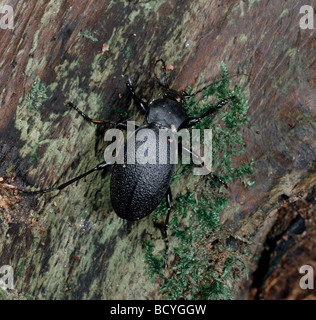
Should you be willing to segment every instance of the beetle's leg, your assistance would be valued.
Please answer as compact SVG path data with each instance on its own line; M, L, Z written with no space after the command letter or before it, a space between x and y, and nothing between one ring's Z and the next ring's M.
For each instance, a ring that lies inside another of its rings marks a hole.
M206 168L211 174L211 178L216 181L222 184L228 189L228 185L226 183L223 179L213 172L206 166L204 165L204 161L203 160L198 154L191 150L185 147L179 143L179 149L182 148L182 150L183 150L191 155L192 157L200 162L199 166L205 166Z
M170 215L171 210L172 206L172 199L171 188L169 187L167 192L166 195L167 207L168 209L164 225L163 229L163 233L165 244L165 251L164 264L165 268L167 268L168 250L169 246L168 239L168 235L167 233Z
M108 120L96 120L92 119L84 113L76 106L72 103L71 102L67 102L67 105L71 107L77 111L84 119L91 123L98 125L102 125L107 124L116 125L116 123Z
M20 191L24 193L33 194L47 193L49 192L61 190L68 186L69 185L79 180L96 171L102 170L103 169L107 166L113 164L111 163L103 162L101 163L92 169L60 185L55 188L45 189L36 191L32 191L17 189Z
M194 159L200 162L200 165L203 165L203 160L198 154L182 145L181 143L178 143L178 153L179 153L181 149L185 152L191 155L193 159Z
M207 116L214 114L216 111L220 109L231 100L236 96L231 96L220 101L217 105L213 106L212 106L203 114L199 117L192 117L188 118L185 120L183 122L180 126L178 130L185 128L189 128L191 127L202 120L204 118Z
M112 121L106 120L94 120L92 119L84 113L76 106L73 103L69 102L68 101L67 105L75 109L84 119L93 124L98 125L110 124L115 126L116 128L121 129L127 129L127 124L125 123L116 123Z
M132 85L129 79L128 82L126 84L129 91L131 95L137 106L141 109L144 114L146 114L148 110L148 107L146 103L142 100L138 98Z
M219 182L220 183L226 187L226 189L228 189L228 185L227 184L223 179L216 174L212 172L211 173L211 178L215 181Z

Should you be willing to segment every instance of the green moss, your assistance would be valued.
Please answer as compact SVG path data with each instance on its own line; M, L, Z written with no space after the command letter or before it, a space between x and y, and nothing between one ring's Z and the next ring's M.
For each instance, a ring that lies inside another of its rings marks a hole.
M10 164L10 165L6 170L7 175L9 173L13 170L14 166L13 164Z
M96 112L98 116L99 115L100 116L105 107L103 102L102 101L98 101L97 106L98 104L98 108Z
M161 291L166 299L228 299L233 298L233 286L238 277L247 275L247 256L245 248L234 250L226 244L226 239L232 235L220 222L220 214L229 206L228 192L221 184L213 180L211 175L200 176L195 188L185 181L194 180L191 165L179 165L174 177L178 185L185 185L187 189L181 191L179 196L174 202L173 211L169 224L169 270L170 274L167 278L162 274L163 258L163 252L154 254L154 245L149 242L145 244L146 251L145 260L148 266L146 272L153 281L157 276L162 280ZM205 118L194 127L198 129L211 128L213 132L212 148L213 152L213 171L227 183L235 179L241 179L247 187L253 184L248 178L253 172L253 161L236 166L234 162L235 157L244 152L246 147L243 143L241 128L246 125L249 120L247 116L248 103L244 98L240 89L236 85L233 91L229 89L230 80L226 79L204 90L200 98L196 96L188 99L185 106L189 116L195 116L201 114L222 99L234 96L229 104L218 112L218 116ZM162 220L167 210L164 200L157 208L153 217L153 221ZM228 78L228 73L226 67L222 62L221 69L221 78ZM170 261L172 255L174 260Z
M29 159L29 163L31 163L38 159L37 153L39 145L38 143L36 144L35 144L32 150L32 152Z
M124 118L124 120L128 118L128 112L127 110L123 110L119 108L115 108L115 112L119 114L120 115L123 120Z
M132 51L130 46L127 46L125 52L124 52L126 60L127 59L128 59L132 57L133 55Z
M97 38L93 37L89 31L85 30L82 34L82 38L83 37L94 42L98 42L99 40Z
M32 296L32 295L28 293L24 293L23 296L24 299L27 300L35 300L34 296Z
M5 300L7 296L6 291L0 288L0 300Z
M47 99L47 90L44 84L41 83L39 78L37 78L28 94L27 93L26 99L27 109L31 109L33 108L37 109L41 106L43 101Z
M145 253L145 262L148 266L145 272L145 274L149 275L151 279L152 282L154 283L156 273L159 277L163 277L162 271L163 261L162 255L157 255L153 254L154 246L151 242L148 241L144 243L146 252Z

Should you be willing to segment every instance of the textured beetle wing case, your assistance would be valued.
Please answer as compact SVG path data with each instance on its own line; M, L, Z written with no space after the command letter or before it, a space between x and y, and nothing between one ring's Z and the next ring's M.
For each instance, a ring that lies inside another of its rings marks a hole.
M127 157L126 153L127 147L127 143L125 143L124 150L124 164L115 164L113 170L111 181L111 200L113 208L119 217L132 221L141 219L148 215L155 210L158 205L166 194L172 179L176 164L170 164L170 142L167 146L167 164L159 164L159 149L158 128L155 126L145 126L151 129L158 139L149 139L146 142L148 146L156 150L156 158L157 164L152 164L148 163L144 164L137 163L133 164L127 164ZM144 141L136 141L135 146L135 154L137 154L139 148L143 146ZM136 139L134 133L129 139ZM139 128L135 133L139 132L143 128Z

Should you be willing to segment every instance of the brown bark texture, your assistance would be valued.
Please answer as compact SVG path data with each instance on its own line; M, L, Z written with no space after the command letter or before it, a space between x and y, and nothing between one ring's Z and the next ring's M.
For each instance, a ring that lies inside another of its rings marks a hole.
M232 229L239 239L252 239L251 255L260 257L250 265L250 277L240 285L237 298L294 299L315 298L315 292L298 289L299 267L306 264L316 267L315 244L315 161L316 157L315 108L315 29L300 29L299 22L302 16L299 11L304 2L295 0L281 1L257 0L227 1L203 0L104 1L90 0L22 1L12 0L7 3L14 9L14 29L0 29L0 218L0 265L12 265L15 273L15 298L58 299L160 299L159 283L152 283L144 274L144 238L164 245L160 232L149 217L135 223L125 221L114 215L109 196L110 169L103 173L95 173L57 194L27 196L17 192L12 186L46 188L68 180L92 168L103 160L104 143L101 129L93 127L67 106L66 102L71 101L91 117L119 121L121 112L128 110L130 119L145 120L132 102L126 88L126 79L130 77L138 93L150 100L158 97L159 90L153 74L154 62L161 58L175 69L169 72L171 87L180 91L190 87L198 89L218 76L221 60L225 63L230 74L247 74L232 81L240 86L249 102L249 123L243 134L247 151L240 156L239 162L254 159L254 184L250 189L238 182L229 185L231 202L230 208L221 213L221 221Z

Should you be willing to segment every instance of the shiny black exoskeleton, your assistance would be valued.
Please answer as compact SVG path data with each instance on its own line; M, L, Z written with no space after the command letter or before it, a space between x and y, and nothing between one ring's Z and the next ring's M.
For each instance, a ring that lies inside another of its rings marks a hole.
M159 150L159 133L164 130L173 142L176 140L174 134L183 122L187 119L187 115L180 103L166 98L153 101L147 108L143 101L142 104L146 110L147 124L139 127L129 139L135 139L135 136L141 134L142 131L150 129L155 136L152 140L153 145L151 149L156 151L155 156L155 163L138 164L140 163L126 165L127 161L127 153L126 155L128 140L125 144L124 149L124 164L119 164L115 163L112 173L110 191L112 204L115 211L120 217L128 220L139 220L149 215L158 205L166 194L169 196L168 204L171 206L171 192L169 188L176 165L170 161L170 153L173 149L170 146L171 142L167 140L166 153L166 163L161 163L162 154ZM142 145L144 141L136 141L135 148L136 153ZM135 96L132 86L128 83L131 94ZM139 99L134 99L139 102Z
M221 101L216 105L209 108L205 113L198 117L188 117L184 109L185 98L196 94L211 86L211 84L198 91L190 95L185 92L179 93L160 82L156 76L157 81L164 90L164 95L162 99L155 100L148 105L137 96L129 80L127 83L128 90L136 104L147 118L147 124L137 128L134 133L129 139L135 139L135 135L146 129L151 129L157 139L150 141L156 151L156 164L147 163L143 164L138 163L132 164L127 163L126 145L128 141L125 143L124 154L124 164L109 162L104 161L92 169L69 181L54 188L37 191L30 193L44 193L63 189L74 182L96 171L102 170L106 167L114 164L111 180L110 193L113 208L119 217L133 221L141 219L153 212L161 201L163 197L166 197L168 210L162 231L166 246L166 251L165 262L166 264L168 245L167 230L171 207L172 207L172 198L170 186L176 165L170 162L171 144L175 142L174 133L182 129L191 127L205 117L215 113L219 109L234 97L229 97ZM160 164L159 143L158 135L160 130L166 130L170 135L166 156L167 162ZM98 125L110 124L120 129L127 129L127 124L123 122L117 123L105 120L93 120L77 108L76 106L69 102L68 105L74 109L89 122ZM192 157L202 160L197 154L182 146L182 150L189 152ZM142 141L136 141L135 146L135 152L142 145ZM162 68L166 70L165 63L161 60L157 60L162 63ZM220 182L221 180L214 175Z

